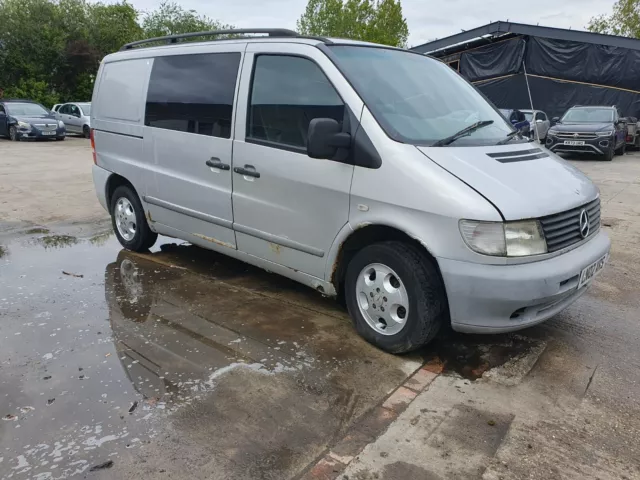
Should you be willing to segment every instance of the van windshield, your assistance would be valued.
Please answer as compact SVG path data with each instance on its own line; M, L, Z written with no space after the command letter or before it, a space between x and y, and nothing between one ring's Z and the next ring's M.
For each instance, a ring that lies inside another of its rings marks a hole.
M494 107L471 85L445 64L425 56L399 50L361 46L334 45L330 47L335 56L337 64L357 91L388 136L397 141L424 146L429 146L478 122L493 121L488 126L471 131L469 135L457 140L452 146L466 146L494 144L503 139L513 131L512 127Z

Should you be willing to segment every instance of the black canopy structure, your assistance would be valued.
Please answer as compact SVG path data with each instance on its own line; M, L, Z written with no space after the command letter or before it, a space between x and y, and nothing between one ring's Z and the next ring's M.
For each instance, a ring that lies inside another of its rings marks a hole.
M560 116L573 105L616 105L624 116L640 117L640 40L617 36L499 21L445 38L414 47L413 51L430 55L446 63L472 82L499 108L530 109L532 102L535 109L543 110L551 117Z

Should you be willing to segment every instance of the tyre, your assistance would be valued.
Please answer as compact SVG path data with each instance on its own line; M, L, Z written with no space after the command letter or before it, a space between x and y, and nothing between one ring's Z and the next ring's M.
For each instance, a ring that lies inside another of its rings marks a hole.
M56 141L64 141L66 137L56 137Z
M110 200L110 210L113 229L121 245L127 249L139 252L147 251L157 241L157 234L150 229L141 204L136 192L129 185L123 185L116 188Z
M10 140L15 141L19 141L20 139L20 137L15 126L11 126L9 130L9 136Z
M615 155L619 155L620 156L625 154L626 148L626 142L619 147L619 148L615 150Z
M390 353L402 353L414 350L424 345L434 338L447 316L448 311L445 290L441 277L434 262L415 247L398 241L391 241L371 245L360 250L348 264L345 281L345 300L356 330L367 341Z
M89 126L85 125L83 127L83 134L84 138L89 139L90 137L90 130Z
M603 159L606 161L612 161L614 154L613 148L609 148L605 153Z

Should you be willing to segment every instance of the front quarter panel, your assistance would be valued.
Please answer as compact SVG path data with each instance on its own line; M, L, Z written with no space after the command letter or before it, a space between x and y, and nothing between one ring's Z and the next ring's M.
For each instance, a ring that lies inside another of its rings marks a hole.
M470 250L463 241L458 226L460 219L467 218L491 221L502 221L501 217L496 208L477 192L425 156L415 146L392 141L381 129L365 107L362 117L362 126L368 134L383 160L380 169L355 168L351 191L349 224L353 231L371 224L390 226L402 231L421 242L433 256L470 261L500 263L500 259L479 255Z

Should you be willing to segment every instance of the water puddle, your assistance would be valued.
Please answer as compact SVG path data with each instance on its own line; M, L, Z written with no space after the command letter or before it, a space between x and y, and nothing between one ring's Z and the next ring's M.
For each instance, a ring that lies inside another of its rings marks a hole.
M424 349L421 353L426 362L442 364L444 373L458 375L469 380L477 380L481 378L492 378L501 383L513 384L518 383L526 375L546 346L545 342L519 334L487 335L462 335L449 330Z
M313 459L357 417L377 404L420 365L418 357L393 357L373 348L355 334L343 310L311 290L195 247L176 245L175 240L161 239L152 254L142 255L124 252L112 235L84 238L35 233L5 243L6 253L0 259L0 413L0 478L59 479L107 469L110 475L122 468L131 477L149 461L178 476L199 458L208 458L212 476L231 478L286 478Z

